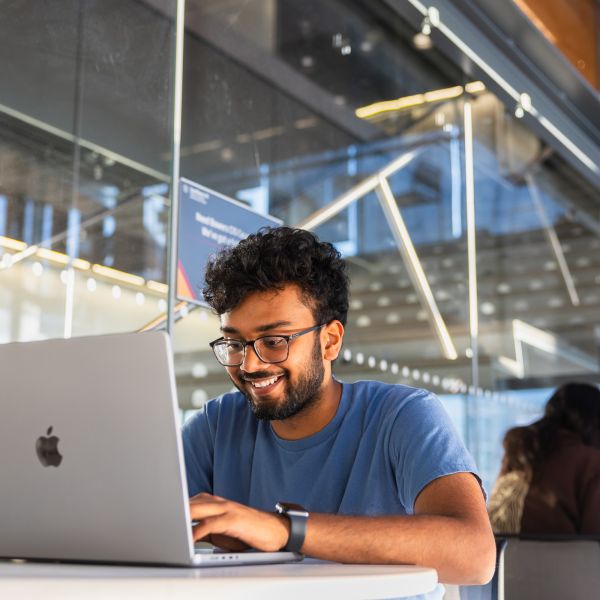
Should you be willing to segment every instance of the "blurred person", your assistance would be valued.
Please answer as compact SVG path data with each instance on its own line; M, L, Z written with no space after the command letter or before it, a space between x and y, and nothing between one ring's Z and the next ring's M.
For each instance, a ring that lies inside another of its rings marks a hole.
M494 531L500 533L579 535L600 535L600 391L594 386L581 383L567 383L557 389L546 405L543 418L528 426L508 430L504 440L505 453L499 478L491 494L488 510Z

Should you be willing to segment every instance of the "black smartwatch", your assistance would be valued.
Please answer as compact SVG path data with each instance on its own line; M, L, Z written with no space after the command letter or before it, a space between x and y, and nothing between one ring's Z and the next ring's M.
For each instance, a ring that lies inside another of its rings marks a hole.
M300 552L305 539L309 514L303 507L297 504L282 502L278 502L275 506L275 511L279 514L286 516L290 522L290 535L287 543L283 549L287 551Z

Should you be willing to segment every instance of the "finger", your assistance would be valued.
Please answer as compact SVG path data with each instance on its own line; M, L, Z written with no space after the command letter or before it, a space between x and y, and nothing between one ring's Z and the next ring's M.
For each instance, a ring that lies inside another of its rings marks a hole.
M190 502L189 509L190 507L190 516L192 520L201 520L210 517L225 514L228 510L226 503L220 502L219 503L211 502L213 503L205 502L198 503L194 502Z
M211 516L198 521L199 522L192 527L192 534L194 541L198 541L205 537L214 535L215 534L221 534L226 535L228 531L228 522L229 520L225 514L219 514L221 515Z
M225 499L208 493L202 492L190 498L190 502L202 502L221 501L225 501Z

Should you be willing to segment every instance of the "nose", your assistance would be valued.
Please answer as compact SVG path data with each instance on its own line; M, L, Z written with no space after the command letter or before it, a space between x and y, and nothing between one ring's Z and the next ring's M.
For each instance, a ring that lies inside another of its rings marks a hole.
M264 369L265 362L261 361L256 353L253 346L249 344L246 346L244 358L242 363L240 366L241 369L246 372L251 372Z

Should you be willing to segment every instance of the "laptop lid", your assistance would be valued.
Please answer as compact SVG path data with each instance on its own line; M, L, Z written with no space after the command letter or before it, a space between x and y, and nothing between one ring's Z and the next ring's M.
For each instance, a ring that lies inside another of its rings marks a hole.
M42 559L171 564L191 564L193 551L170 344L167 335L161 331L138 334L123 334L0 345L0 379L2 387L0 406L0 556Z

